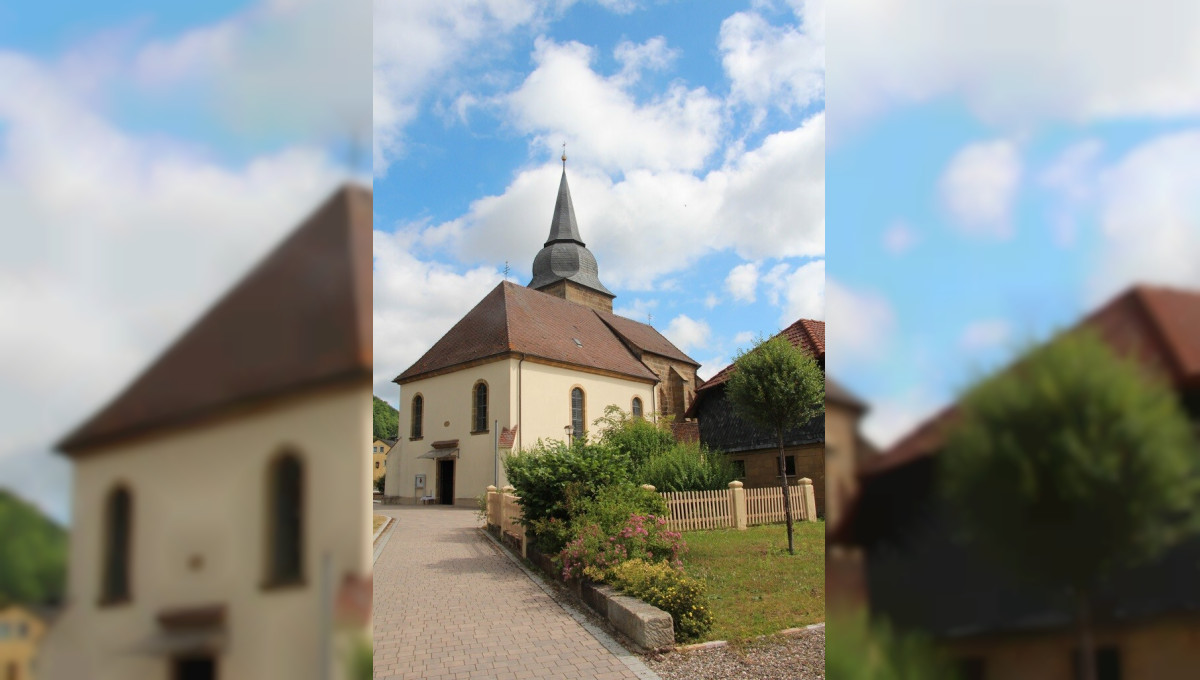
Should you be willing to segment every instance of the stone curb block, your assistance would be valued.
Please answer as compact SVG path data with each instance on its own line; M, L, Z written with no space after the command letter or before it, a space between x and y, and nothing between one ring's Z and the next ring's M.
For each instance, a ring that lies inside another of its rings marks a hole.
M706 642L679 646L674 647L676 652L699 651L724 647L728 646L728 642L724 640ZM808 631L816 629L823 629L826 623L822 622L821 623L811 624L803 627L783 629L772 635L767 635L757 636L756 639L763 639L775 636L791 636L801 634Z
M614 627L644 649L657 649L674 645L673 621L670 614L638 599L622 594L610 586L588 583L581 586L581 599L601 615L606 617Z

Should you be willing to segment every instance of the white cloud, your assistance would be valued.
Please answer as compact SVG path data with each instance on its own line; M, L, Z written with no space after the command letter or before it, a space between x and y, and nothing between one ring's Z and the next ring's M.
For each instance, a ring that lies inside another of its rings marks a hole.
M834 279L826 279L828 299L827 340L828 354L832 361L829 365L831 374L848 373L850 368L863 361L879 360L886 354L897 329L895 313L889 301L878 293L850 289Z
M214 23L189 30L173 38L150 43L140 50L133 64L134 79L151 90L175 97L182 95L196 99L200 105L212 107L226 124L244 133L302 136L312 139L363 139L371 132L370 89L372 18L370 3L329 0L261 0L248 9Z
M112 126L67 87L59 72L15 53L0 54L0 164L0 199L6 223L20 227L0 231L0 313L6 319L21 319L0 332L0 458L46 454L51 441L110 397L337 185L345 176L318 150L292 147L233 167L221 165L173 140L132 136ZM53 496L33 499L64 519L69 485L62 478L38 487L56 490ZM4 461L0 465L11 470L31 469L24 462ZM44 469L66 472L66 466L46 463ZM23 484L22 480L5 477L6 483Z
M717 355L701 361L701 367L697 369L697 376L702 380L708 380L719 371L729 364L729 360L723 355Z
M618 306L614 308L614 313L620 316L649 323L647 320L658 305L658 301L635 298L626 306Z
M805 107L823 97L825 84L824 1L810 0L796 5L794 9L797 24L773 26L757 11L739 12L725 19L721 25L719 43L724 70L731 81L731 99L736 102L745 102L758 109L760 121L764 109L775 107L788 112Z
M719 297L712 293L708 293L706 297L704 303L705 307L710 310L716 307L720 302Z
M683 313L674 318L662 332L672 343L685 352L707 347L711 334L711 329L707 322L694 320Z
M940 196L943 206L958 226L967 233L1003 238L1012 235L1011 214L1012 206L1021 176L1021 163L1017 146L1007 139L972 144L962 149L952 158L939 181Z
M501 53L506 49L504 42L517 28L536 26L550 3L537 0L406 0L402 2L376 2L368 24L373 27L373 62L373 141L376 174L385 174L390 163L404 152L404 130L417 116L422 103L433 91L449 90L453 99L463 84L448 74L467 57Z
M736 334L733 338L733 344L740 348L747 346L755 337L754 333L747 331L743 331Z
M1057 194L1059 202L1052 220L1059 245L1068 246L1074 244L1077 227L1077 214L1093 199L1099 158L1103 150L1103 143L1095 139L1089 139L1072 145L1060 153L1038 176L1039 185Z
M478 267L460 274L448 265L418 259L413 252L413 235L403 231L388 233L376 231L374 235L373 318L374 359L376 368L374 378L375 392L394 402L399 387L390 381L411 365L503 279L502 273L491 267Z
M970 323L964 330L959 341L959 346L971 354L997 348L1012 340L1013 330L1011 323L1003 319L985 319Z
M755 301L759 275L759 263L751 262L736 266L730 271L725 280L725 288L735 300L750 303Z
M1133 149L1118 161L1099 172L1095 194L1098 198L1099 243L1088 287L1089 303L1096 304L1122 289L1136 282L1200 288L1200 194L1200 129L1160 136Z
M637 45L629 41L623 41L614 48L614 58L622 64L621 77L635 83L640 77L642 70L653 70L660 71L665 69L679 56L679 51L667 46L666 39L662 36L657 36Z
M819 114L798 128L769 135L761 145L702 177L680 171L631 170L616 182L604 171L586 164L586 158L569 162L568 177L581 235L600 263L600 278L607 286L647 291L674 272L681 272L705 254L730 249L745 259L772 257L819 257L824 255L824 121ZM546 238L562 166L554 162L518 173L503 194L476 199L464 216L422 229L420 246L444 249L469 262L514 263L525 268Z
M884 451L923 422L937 413L945 404L944 400L937 399L922 387L914 387L897 394L873 399L869 405L869 410L861 422L862 433L872 442Z
M884 247L894 255L901 255L909 251L915 244L917 240L916 232L904 221L898 220L888 226L883 235Z
M561 43L538 37L533 57L537 66L516 90L502 97L513 126L519 131L534 136L533 145L553 152L565 140L569 155L609 171L660 170L697 170L718 147L722 124L721 101L703 88L689 90L677 83L646 103L638 103L628 89L632 84L629 71L608 78L592 70L593 49L577 42Z
M802 318L822 320L826 317L825 298L825 262L823 259L806 263L789 272L785 265L776 266L769 274L771 290L770 296L772 303L781 305L780 326L785 327Z
M875 0L846 0L830 4L828 21L835 31L829 40L837 47L830 106L839 112L835 134L888 110L930 100L949 93L961 97L976 114L990 122L1016 126L1051 118L1075 122L1137 116L1164 117L1193 115L1200 111L1200 51L1195 50L1195 37L1200 31L1200 4L1184 0L1151 0L1139 3L1096 3L1071 0L1014 3L1009 0L879 2Z

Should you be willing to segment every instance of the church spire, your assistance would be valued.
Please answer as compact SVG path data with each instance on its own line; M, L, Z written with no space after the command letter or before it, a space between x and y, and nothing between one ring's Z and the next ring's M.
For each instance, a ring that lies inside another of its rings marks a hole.
M533 277L529 287L611 312L611 301L614 296L599 280L596 260L583 241L580 235L565 171L566 154L564 145L562 156L563 168L557 197L551 222L549 237L535 258L533 265Z

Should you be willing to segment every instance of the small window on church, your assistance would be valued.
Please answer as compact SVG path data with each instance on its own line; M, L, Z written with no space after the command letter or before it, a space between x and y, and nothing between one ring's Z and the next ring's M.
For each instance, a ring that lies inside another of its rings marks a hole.
M132 503L130 491L123 487L119 487L111 492L108 497L105 510L106 533L101 600L103 604L123 602L130 600L130 578Z
M584 435L585 429L585 406L583 389L576 387L571 390L571 419L572 437L577 440Z
M487 423L488 421L488 388L485 382L480 381L475 385L473 403L473 433L479 433L488 431Z
M413 397L412 404L412 415L410 436L414 439L418 439L422 438L423 422L423 396L418 394Z
M638 397L634 397L632 401L632 415L635 417L643 417L643 405L642 400Z
M269 542L267 572L267 586L274 586L300 583L303 579L303 465L295 454L289 453L277 459L270 465L268 473L269 502L268 532Z

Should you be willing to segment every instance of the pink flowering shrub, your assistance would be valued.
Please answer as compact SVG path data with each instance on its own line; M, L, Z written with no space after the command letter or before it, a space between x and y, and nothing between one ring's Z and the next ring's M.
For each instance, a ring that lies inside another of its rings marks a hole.
M630 560L640 560L650 563L666 562L673 568L682 570L681 556L686 550L686 544L682 539L681 533L667 529L667 520L663 517L635 513L630 515L624 524L612 535L607 535L598 523L587 524L578 530L575 538L568 543L558 556L564 579L579 578L585 576L596 581L606 582L617 565Z

